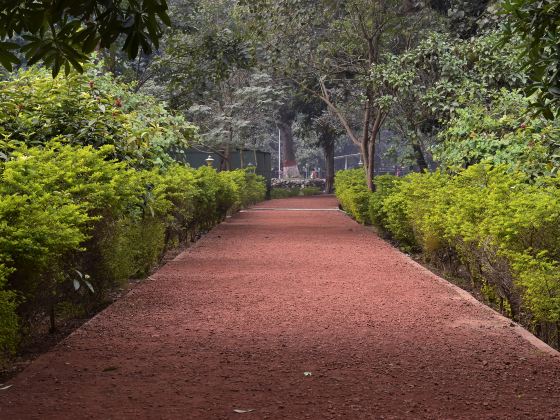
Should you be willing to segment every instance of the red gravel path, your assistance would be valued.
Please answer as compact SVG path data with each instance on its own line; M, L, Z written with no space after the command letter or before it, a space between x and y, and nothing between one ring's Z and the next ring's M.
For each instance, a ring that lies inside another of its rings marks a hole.
M477 418L560 418L560 357L545 346L529 342L520 329L424 269L338 211L251 210L234 216L125 297L90 321L51 352L42 356L11 382L13 387L0 393L0 419L128 419L246 419ZM261 204L262 208L336 208L334 198L283 199ZM249 413L235 413L234 409L254 409Z

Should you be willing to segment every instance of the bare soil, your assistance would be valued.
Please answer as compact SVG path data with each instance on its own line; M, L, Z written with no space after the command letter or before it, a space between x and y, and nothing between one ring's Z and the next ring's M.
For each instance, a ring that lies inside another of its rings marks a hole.
M137 287L28 366L0 392L0 419L323 419L417 418L560 419L560 355L522 329L435 275L339 211L333 197L304 197L270 201L230 218Z

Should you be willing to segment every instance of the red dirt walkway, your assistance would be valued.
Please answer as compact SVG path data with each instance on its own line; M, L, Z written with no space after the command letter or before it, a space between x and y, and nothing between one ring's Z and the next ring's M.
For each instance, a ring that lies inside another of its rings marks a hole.
M43 355L10 383L13 387L0 393L0 419L270 419L471 418L560 419L560 357L544 346L528 341L521 329L433 275L337 210L335 201L329 197L278 200L262 204L257 209L235 215L126 296L79 329L50 353ZM292 209L315 208L312 212ZM235 410L255 410L236 414Z

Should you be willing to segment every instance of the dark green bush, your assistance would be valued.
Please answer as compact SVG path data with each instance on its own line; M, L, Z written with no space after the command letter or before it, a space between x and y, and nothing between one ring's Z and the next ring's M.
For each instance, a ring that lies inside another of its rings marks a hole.
M286 198L295 197L299 195L301 191L301 187L297 187L293 188L272 188L271 193L271 198L274 199Z
M0 264L0 365L3 358L3 354L12 354L16 349L18 343L19 329L19 319L16 312L17 308L16 292L9 290L3 290L6 284L7 278L11 271L6 268L4 264Z
M306 196L311 196L318 195L322 194L322 190L320 188L316 187L305 187L301 189L301 195Z
M285 187L273 187L271 191L271 198L274 199L287 198L301 196L310 196L323 194L321 188L313 187L298 186L296 187L287 188Z

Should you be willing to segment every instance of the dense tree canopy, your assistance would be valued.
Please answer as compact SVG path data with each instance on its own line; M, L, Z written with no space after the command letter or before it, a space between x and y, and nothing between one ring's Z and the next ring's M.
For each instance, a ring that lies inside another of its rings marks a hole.
M135 58L140 49L147 54L158 48L162 30L161 23L170 24L166 0L135 0L131 1L117 0L112 1L94 0L43 0L39 1L17 0L9 0L0 3L0 63L9 70L22 61L18 55L23 54L28 65L41 61L51 68L55 77L63 66L67 74L72 66L82 72L82 64L95 49L110 47L121 36L125 38L123 47L129 58Z
M508 30L505 34L505 42L512 36L516 35L522 38L521 53L528 58L527 71L532 83L527 89L527 94L536 94L536 99L532 105L548 119L556 118L560 109L560 51L558 47L560 40L560 0L503 0L503 10L508 16L507 26Z

